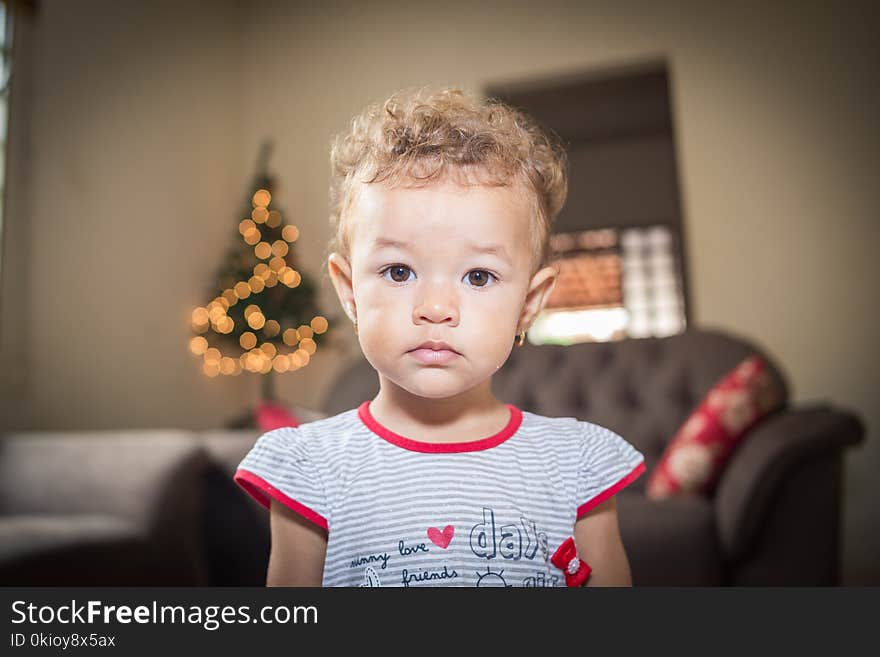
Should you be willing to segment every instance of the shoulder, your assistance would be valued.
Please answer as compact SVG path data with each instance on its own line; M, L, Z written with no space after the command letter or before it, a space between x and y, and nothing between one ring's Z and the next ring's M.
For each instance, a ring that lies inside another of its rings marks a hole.
M573 417L553 417L541 415L522 410L522 428L527 431L544 434L552 434L554 437L559 436L571 437L576 436L579 430L577 425L579 421Z
M644 460L644 456L626 439L611 429L588 421L579 421L584 459L589 460L595 460L603 455L610 455L619 460L634 464Z
M304 459L318 456L324 451L338 447L337 443L346 439L357 426L358 421L356 408L335 415L315 420L295 426L282 427L265 432L258 437L253 449L258 452L263 451L278 457L293 456Z
M324 440L329 437L347 433L351 430L359 427L361 422L358 416L358 408L353 408L331 416L325 417L301 424L295 428L304 440L312 441L317 440Z
M532 432L552 436L554 440L568 440L580 446L595 445L610 441L623 440L623 438L613 431L597 424L570 416L560 417L552 417L540 415L523 410L523 427Z
M601 489L611 485L605 494L611 494L624 487L640 476L645 469L645 455L637 450L632 444L617 433L605 427L591 422L581 421L582 440L579 464L582 473L597 482ZM579 510L579 517L585 509Z
M585 448L591 449L606 447L617 444L629 443L618 433L604 426L592 422L580 420L578 423L578 428L581 441Z
M627 461L639 460L643 457L630 442L614 431L599 424L569 416L563 417L550 417L523 411L523 426L525 430L533 433L536 440L541 440L547 445L556 445L570 453L577 453L582 461L588 460L604 453L612 452L617 454Z
M578 419L573 417L553 417L522 411L522 422L520 431L524 434L528 444L535 446L543 452L555 453L566 460L570 460L573 454L580 454L583 441L583 432Z

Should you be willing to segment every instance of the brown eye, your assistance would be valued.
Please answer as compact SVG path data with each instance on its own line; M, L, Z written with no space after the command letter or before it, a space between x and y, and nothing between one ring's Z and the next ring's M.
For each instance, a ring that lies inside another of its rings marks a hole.
M488 282L490 277L493 275L484 270L474 270L468 273L468 277L470 282L477 287L485 287Z
M408 273L411 271L408 267L404 266L395 265L388 268L385 272L390 272L391 276L391 280L395 282L405 282L409 278Z

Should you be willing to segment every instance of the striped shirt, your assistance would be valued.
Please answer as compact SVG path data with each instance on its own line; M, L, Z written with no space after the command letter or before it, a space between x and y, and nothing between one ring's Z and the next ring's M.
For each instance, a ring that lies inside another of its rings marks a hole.
M272 497L329 532L322 580L323 586L565 586L564 573L549 560L559 546L573 534L576 520L637 478L645 470L644 455L617 434L598 425L571 417L551 418L524 411L509 403L510 421L500 432L480 440L454 443L431 443L400 436L380 424L371 414L368 400L357 408L294 427L279 428L262 434L237 468L233 480L268 509Z

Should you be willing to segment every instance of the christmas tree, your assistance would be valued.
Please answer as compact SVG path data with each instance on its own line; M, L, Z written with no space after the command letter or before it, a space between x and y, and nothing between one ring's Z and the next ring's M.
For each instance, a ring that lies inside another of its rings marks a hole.
M207 304L192 311L192 329L197 335L190 340L190 352L202 358L202 370L206 376L230 375L236 376L245 371L259 374L262 378L261 395L263 402L275 402L274 373L292 372L306 367L318 348L328 336L329 321L318 312L315 285L309 275L298 269L293 251L300 232L293 223L285 223L279 210L270 208L273 191L277 189L275 178L267 170L272 147L271 142L265 142L261 148L254 177L237 224L236 234L219 267L207 295L217 295Z

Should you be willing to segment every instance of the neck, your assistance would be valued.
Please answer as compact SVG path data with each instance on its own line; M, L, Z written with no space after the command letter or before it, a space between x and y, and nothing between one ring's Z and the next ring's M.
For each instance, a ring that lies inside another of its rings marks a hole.
M421 427L427 430L447 428L451 425L461 425L476 422L500 411L505 405L494 397L491 390L491 379L457 395L443 398L427 398L416 395L398 386L380 374L380 391L370 404L371 413L379 420L383 419L414 427Z

